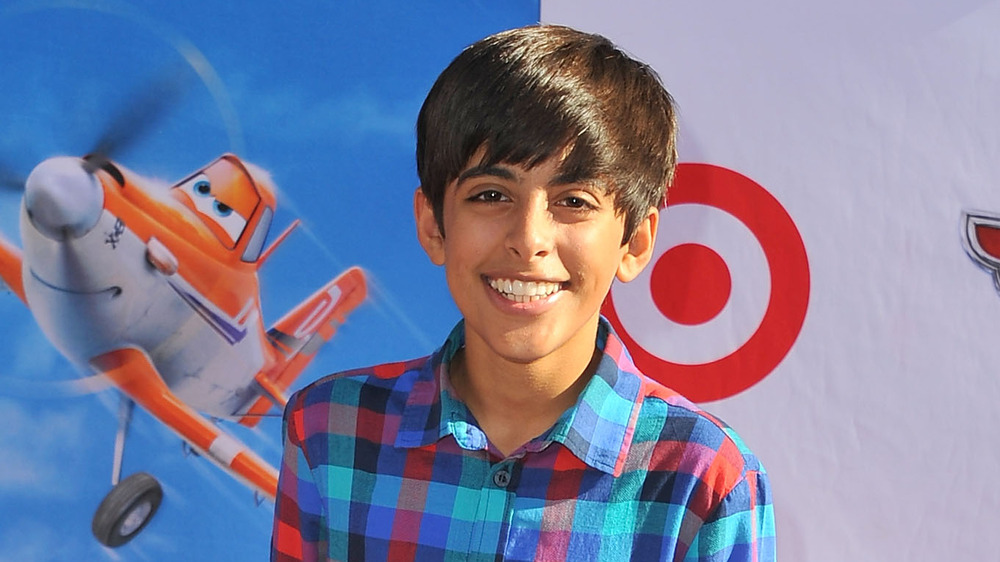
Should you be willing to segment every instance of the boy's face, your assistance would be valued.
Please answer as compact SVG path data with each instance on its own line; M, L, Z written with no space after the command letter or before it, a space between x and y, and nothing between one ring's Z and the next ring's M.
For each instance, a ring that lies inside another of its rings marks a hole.
M451 293L466 322L467 346L481 342L497 356L519 363L528 363L567 350L593 349L599 310L615 276L626 282L635 277L650 260L658 213L653 207L630 242L623 245L624 221L615 211L613 197L598 185L560 182L556 157L529 169L515 165L478 166L478 154L458 178L446 187L443 210L444 237L439 230L429 203L419 188L414 200L419 240L434 264L443 265Z

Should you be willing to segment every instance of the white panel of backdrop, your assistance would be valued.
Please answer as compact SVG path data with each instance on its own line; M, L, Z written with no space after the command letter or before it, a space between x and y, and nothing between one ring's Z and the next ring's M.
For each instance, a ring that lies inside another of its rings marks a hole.
M990 218L1000 214L1000 1L848 0L827 3L779 1L542 0L542 20L605 34L658 71L680 106L680 154L689 171L707 166L735 178L700 193L694 179L678 189L686 203L664 210L664 232L658 239L666 264L697 264L697 273L725 277L725 283L688 282L689 292L677 296L677 283L657 285L657 268L635 288L614 287L613 294L624 329L682 386L699 395L702 382L720 374L708 366L727 366L736 390L698 396L705 406L734 426L765 463L773 482L780 559L794 562L1000 560L1000 534L994 529L1000 510L998 407L1000 400L1000 297L994 281ZM724 206L743 182L774 197L741 207L761 210L749 222ZM769 342L788 339L755 352L742 346L761 331ZM986 217L970 239L963 213ZM775 268L782 263L808 268L805 276ZM809 265L795 255L795 236L801 237ZM671 308L678 301L695 303L687 316ZM807 308L788 303L807 295ZM780 305L785 312L769 317L769 307ZM775 368L757 360L769 353ZM740 361L720 364L740 352ZM775 202L788 216L772 212Z

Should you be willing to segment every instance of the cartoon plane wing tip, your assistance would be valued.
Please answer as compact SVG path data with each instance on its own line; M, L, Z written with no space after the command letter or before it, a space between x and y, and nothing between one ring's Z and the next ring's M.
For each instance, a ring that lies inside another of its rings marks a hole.
M358 267L352 267L331 281L289 312L267 332L282 351L300 351L316 333L325 341L331 339L337 326L345 321L348 314L354 310L367 297L367 289L364 272Z
M346 321L347 316L363 302L367 296L366 276L360 267L351 267L301 303L279 320L267 333L281 360L277 364L255 376L262 396L252 403L243 416L240 423L249 427L257 426L262 416L273 404L282 407L288 401L284 393L312 359L321 345L331 339L340 325Z
M27 303L24 291L22 277L22 255L21 250L6 240L4 237L0 236L0 287L8 287L22 302Z

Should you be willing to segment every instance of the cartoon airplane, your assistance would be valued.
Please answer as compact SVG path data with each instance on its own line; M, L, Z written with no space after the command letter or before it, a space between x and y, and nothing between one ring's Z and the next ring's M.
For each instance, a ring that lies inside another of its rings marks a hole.
M233 418L252 428L274 406L284 406L288 387L366 294L365 275L353 267L317 291L267 330L263 327L257 271L276 246L293 230L295 222L265 250L264 243L274 215L275 195L268 174L228 153L174 186L161 188L101 156L51 158L40 163L26 179L20 217L22 250L0 237L0 278L28 306L41 329L62 354L122 391L112 473L112 488L95 513L92 529L99 542L112 547L128 542L150 521L162 499L162 488L152 476L142 472L120 479L126 431L135 402L179 435L186 444L261 495L274 500L277 471L231 435L221 430L210 418Z

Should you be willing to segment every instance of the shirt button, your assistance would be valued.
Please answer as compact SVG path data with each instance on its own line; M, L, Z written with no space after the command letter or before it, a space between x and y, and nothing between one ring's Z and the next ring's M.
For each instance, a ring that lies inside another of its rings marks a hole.
M505 488L509 484L510 480L510 473L508 469L504 468L499 470L493 474L493 482L497 487L501 488Z

